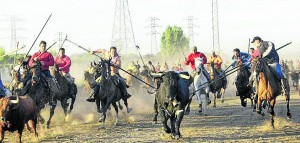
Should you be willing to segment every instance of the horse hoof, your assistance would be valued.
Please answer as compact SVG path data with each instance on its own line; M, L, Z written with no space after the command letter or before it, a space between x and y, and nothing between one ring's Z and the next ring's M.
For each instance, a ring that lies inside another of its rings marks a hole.
M216 108L216 105L212 106L215 108Z
M152 123L153 125L158 123L156 122L158 121L153 121Z
M165 133L169 133L167 134L171 133L171 129L170 128L166 128L164 129Z
M99 122L103 122L105 120L101 117L98 121Z
M127 113L130 113L132 110L132 108L128 108L130 109L127 109Z
M205 116L207 116L206 112L204 115Z
M115 126L120 126L121 124L117 122L116 121Z
M287 118L289 121L292 117L292 114L290 113L288 115L287 113Z
M190 112L189 111L187 112L186 110L185 115L189 115Z
M224 100L221 100L221 103L224 103Z
M120 105L119 108L121 110L123 110L123 106Z

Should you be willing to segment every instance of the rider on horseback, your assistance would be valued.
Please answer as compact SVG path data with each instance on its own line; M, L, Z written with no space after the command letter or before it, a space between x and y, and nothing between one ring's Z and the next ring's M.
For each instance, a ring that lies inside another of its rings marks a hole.
M54 65L54 59L51 53L47 52L46 49L46 45L47 45L45 41L41 41L39 45L40 46L40 50L33 55L29 61L29 66L32 67L35 65L33 63L37 61L41 61L40 62L42 66L42 73L45 77L50 78L52 78L51 73L50 75L49 67ZM52 97L49 98L49 103L50 105L54 105L55 103L53 101L54 95L52 94L48 94ZM47 87L48 88L45 88L49 90L48 92L50 92L49 86L48 83L45 83ZM46 80L43 82L47 82ZM27 85L29 85L28 82Z
M195 45L192 49L192 54L191 52L187 58L185 58L185 65L189 65L189 63L193 71L193 75L197 74L196 73L195 58L203 58L202 65L204 70L203 71L205 72L203 72L205 76L208 80L209 82L210 80L210 76L206 69L204 68L204 64L206 64L207 60L206 56L202 53L197 51L197 47Z
M288 82L286 76L282 71L281 67L279 63L279 56L276 50L275 49L275 45L271 42L267 41L263 41L260 37L254 37L251 43L259 50L259 57L261 57L267 60L269 66L273 68L276 71L277 75L281 80L283 90L288 97L289 93L289 87ZM254 82L252 78L250 83L252 83Z
M118 55L116 47L111 47L109 52L103 49L101 49L94 51L90 52L93 54L96 53L100 53L104 54L106 60L107 59L112 58L111 62L112 62L111 64L115 66L111 66L111 69L112 75L117 75L119 77L119 81L120 85L119 85L124 97L126 98L130 98L131 95L127 93L128 84L127 86L123 78L121 77L119 73L119 68L116 67L121 67L121 60L119 55ZM93 92L91 96L86 100L88 101L93 101L94 99L95 94L98 93L100 86L96 84L97 85L93 87Z
M55 59L55 64L59 66L58 67L61 72L61 73L65 78L68 82L66 83L68 83L69 91L69 95L72 99L75 95L74 90L75 86L74 88L74 79L70 74L71 60L66 54L65 56L65 50L64 48L60 48L59 51L58 55Z
M208 63L214 63L214 67L217 71L219 75L222 73L223 73L222 65L223 61L221 57L218 55L217 56L214 50L211 55L209 60ZM223 86L226 86L227 80L228 79L224 78L223 79L225 85Z

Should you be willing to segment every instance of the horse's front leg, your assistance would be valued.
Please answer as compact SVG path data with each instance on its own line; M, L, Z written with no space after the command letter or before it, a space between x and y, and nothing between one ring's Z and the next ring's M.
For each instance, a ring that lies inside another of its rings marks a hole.
M265 115L262 113L262 100L259 96L257 102L257 107L256 112L261 115Z
M275 99L274 99L270 101L270 106L271 112L270 110L271 118L271 125L274 129L275 128L274 125L274 119L275 113L274 109L276 101Z
M47 122L47 127L49 130L50 126L51 120L54 114L55 109L56 107L57 101L55 98L53 102L56 103L50 107L50 114L49 118Z
M289 105L290 101L290 95L286 95L287 111L287 117L289 120L292 116L291 112L290 114L290 109Z
M155 115L154 113L153 123L156 124L157 122L157 117L159 113L158 110L158 104L156 96L154 99L155 99L154 104L154 111Z

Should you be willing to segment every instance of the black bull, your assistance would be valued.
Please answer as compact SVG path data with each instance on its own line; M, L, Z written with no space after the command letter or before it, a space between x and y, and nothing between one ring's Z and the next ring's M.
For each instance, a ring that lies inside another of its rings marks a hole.
M173 138L177 138L181 137L180 130L179 132L180 125L184 115L185 106L186 106L189 100L189 81L179 77L179 74L172 71L169 71L164 73L152 74L152 75L156 82L157 87L158 87L156 91L151 94L155 94L158 105L160 110L161 120L164 127L165 132L168 133L172 133ZM174 96L177 102L175 105L167 99L170 96ZM167 120L169 120L170 118L171 128L167 125Z
M36 131L37 117L37 109L34 101L30 98L26 96L18 97L17 95L17 99L12 99L15 97L11 97L1 98L0 101L0 129L1 137L0 142L2 142L4 138L4 134L6 130L11 132L18 131L18 142L22 142L21 141L22 132L23 130L26 123L28 129L32 132L34 133L35 137L39 137Z

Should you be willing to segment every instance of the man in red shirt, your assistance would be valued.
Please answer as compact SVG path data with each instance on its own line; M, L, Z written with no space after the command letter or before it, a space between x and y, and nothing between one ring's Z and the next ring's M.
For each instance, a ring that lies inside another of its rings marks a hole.
M201 58L203 59L202 64L202 66L207 63L207 59L205 55L202 53L197 51L197 47L195 45L192 50L193 50L192 53L189 54L188 58L185 59L185 65L189 65L189 63L194 73L196 71L195 60L195 58ZM204 72L203 72L205 76L208 80L209 81L210 81L210 77L209 74L205 68L203 66L204 71L203 69Z
M64 48L60 48L59 51L58 55L55 59L55 64L58 65L59 69L60 70L62 75L65 77L68 82L69 89L69 93L71 98L75 96L74 93L74 78L72 77L71 76L69 72L70 72L71 63L71 59L66 55L65 54L65 50Z
M41 62L42 66L42 73L47 77L52 78L52 77L49 70L49 66L53 66L54 64L54 59L51 53L50 53L44 50L46 50L46 45L47 45L45 41L41 41L39 47L40 45L40 49L38 53L37 51L31 58L29 62L29 66L32 67L34 61L38 61L39 60Z

